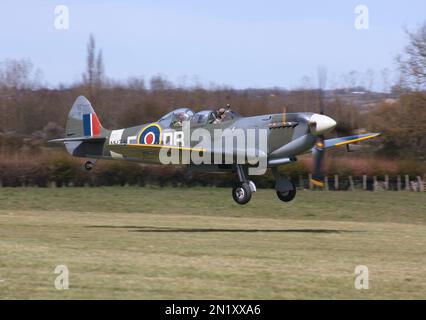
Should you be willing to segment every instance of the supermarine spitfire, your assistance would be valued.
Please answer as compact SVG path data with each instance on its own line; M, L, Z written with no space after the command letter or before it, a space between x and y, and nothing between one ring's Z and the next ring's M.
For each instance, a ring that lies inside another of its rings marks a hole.
M275 188L278 198L285 202L293 200L296 194L295 185L290 179L279 174L277 167L297 161L297 156L309 152L313 153L315 166L312 181L315 185L323 186L323 177L321 171L321 165L325 150L331 147L344 145L376 137L380 133L372 133L329 139L324 139L324 135L332 131L337 123L326 115L306 112L270 114L248 117L242 117L228 107L215 111L206 110L195 113L187 108L178 108L162 117L156 122L115 130L108 130L103 127L89 101L81 95L76 100L69 113L66 125L66 138L51 140L51 142L64 142L67 150L72 156L94 159L115 159L158 164L185 164L193 168L212 172L219 171L236 171L238 179L232 191L233 198L239 204L245 204L250 201L252 193L256 191L256 186L249 178L250 169L257 169L257 174L265 172L267 168L271 168L276 180ZM92 169L94 161L89 160L84 164L87 171ZM178 156L179 163L173 161L173 155Z

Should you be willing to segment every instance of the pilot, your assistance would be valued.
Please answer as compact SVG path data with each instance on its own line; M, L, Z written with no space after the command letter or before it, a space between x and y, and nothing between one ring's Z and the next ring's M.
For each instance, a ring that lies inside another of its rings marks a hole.
M227 112L229 111L230 106L228 103L227 108L223 108L223 107L218 109L215 116L216 116L214 123L220 123L225 117Z
M189 116L186 113L182 112L178 114L177 115L177 119L174 123L174 126L178 126L181 127L183 126L183 122L189 120Z

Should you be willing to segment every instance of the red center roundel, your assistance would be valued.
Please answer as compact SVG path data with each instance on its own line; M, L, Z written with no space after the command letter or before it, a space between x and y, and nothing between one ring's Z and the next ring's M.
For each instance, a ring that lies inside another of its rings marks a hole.
M153 132L148 132L150 133L147 133L144 139L144 143L147 144L153 144L155 140L155 136Z

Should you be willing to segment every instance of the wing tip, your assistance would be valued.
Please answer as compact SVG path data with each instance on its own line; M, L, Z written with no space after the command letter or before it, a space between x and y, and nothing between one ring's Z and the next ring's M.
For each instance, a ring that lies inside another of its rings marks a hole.
M312 178L311 180L310 178L311 183L316 186L320 187L324 187L324 182L321 180Z

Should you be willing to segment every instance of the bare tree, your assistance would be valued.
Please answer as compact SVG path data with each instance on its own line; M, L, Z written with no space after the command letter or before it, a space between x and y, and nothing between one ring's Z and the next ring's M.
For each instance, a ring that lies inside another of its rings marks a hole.
M0 86L3 87L17 89L33 89L41 85L40 84L42 74L39 69L34 70L34 67L31 61L27 59L16 60L12 59L8 59L0 63Z
M104 79L104 70L103 57L102 50L99 50L96 63L96 71L95 76L96 74L95 82L98 88L102 86Z
M163 76L161 75L154 75L150 80L150 89L153 91L161 91L171 89L173 86L174 85Z
M356 88L359 82L359 73L357 71L353 70L349 72L348 77L349 85L352 90Z
M397 57L397 60L399 64L400 70L404 78L406 84L418 90L422 90L426 89L426 20L421 27L414 32L406 31L410 42L405 48L402 54Z
M102 50L100 50L96 55L96 44L94 36L91 33L87 46L86 70L83 76L83 81L86 86L90 89L95 89L93 88L99 89L102 85L104 78L104 68Z
M94 75L95 69L95 52L96 48L94 36L91 34L89 38L89 41L87 45L87 50L86 67L86 71L83 75L83 79L85 83L89 85L93 84Z
M373 91L375 76L375 72L374 70L370 68L371 69L367 69L366 72L367 89L369 92Z

